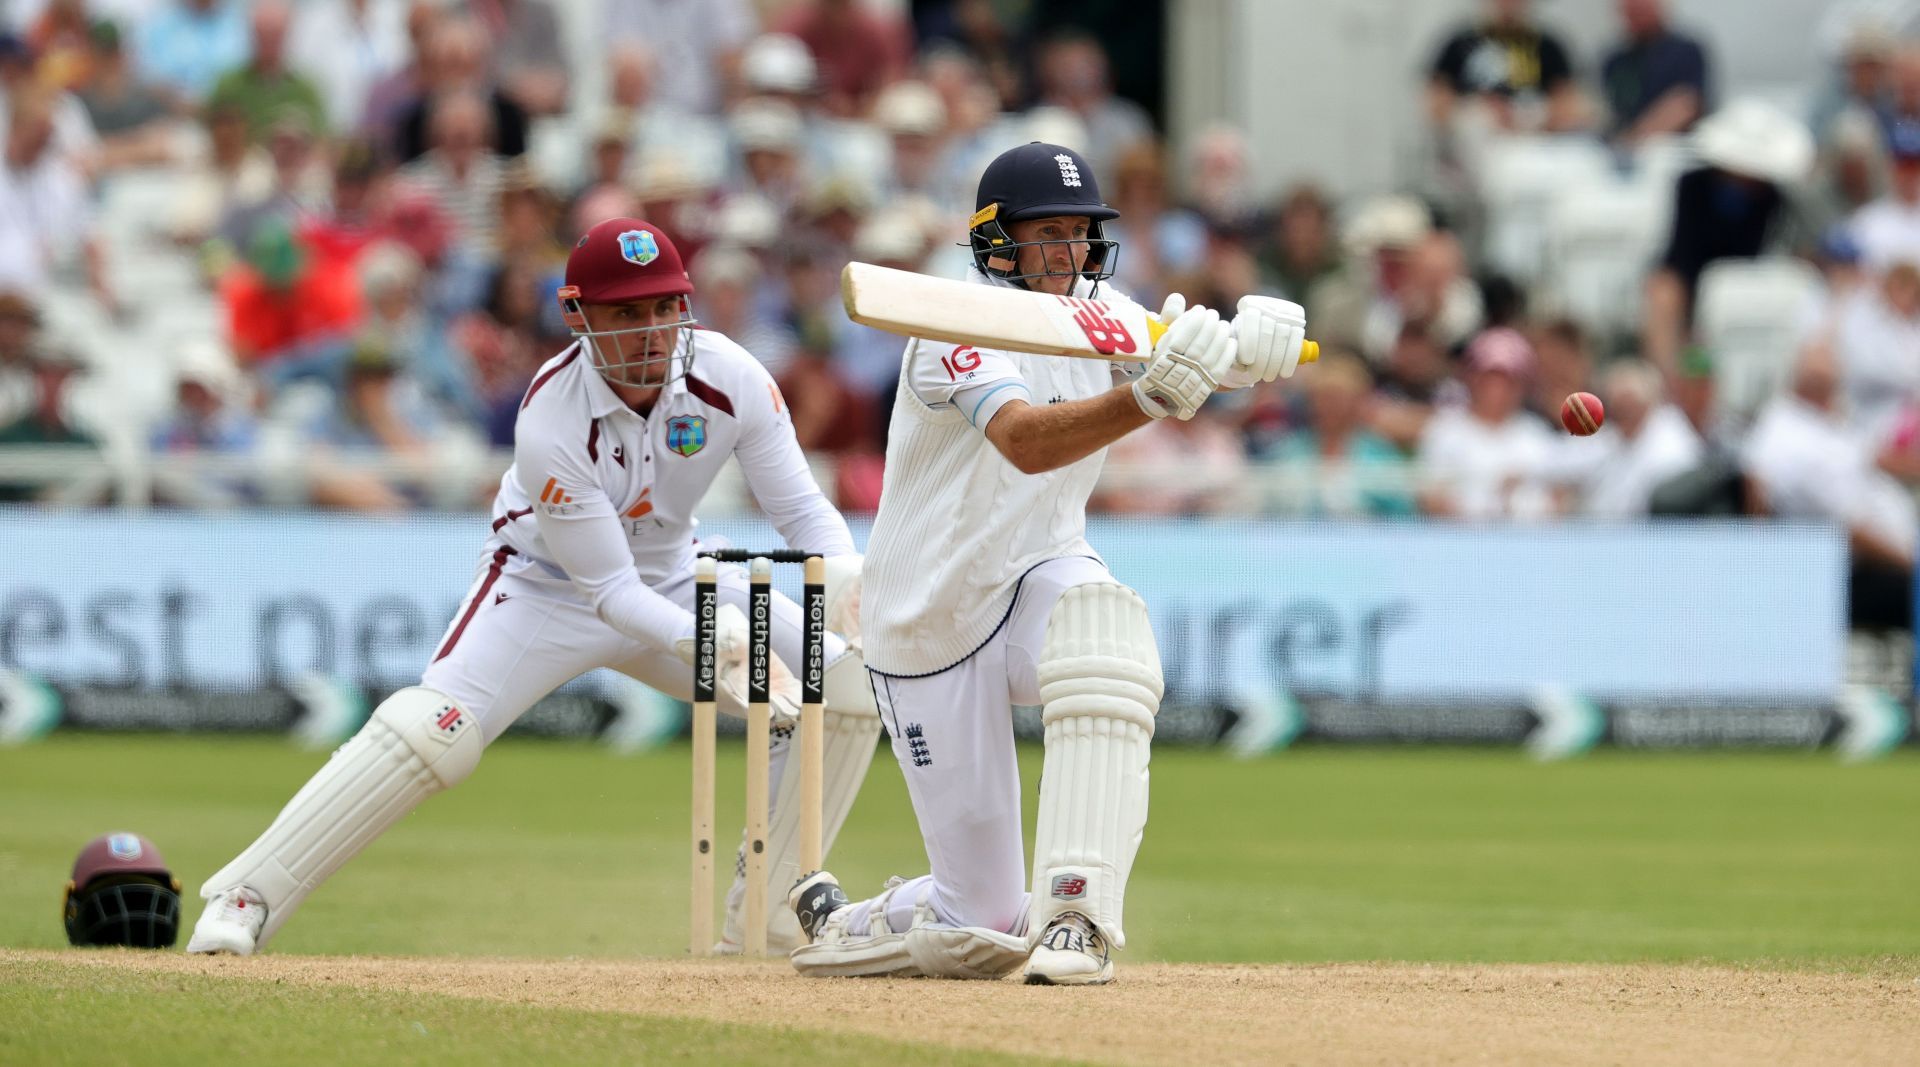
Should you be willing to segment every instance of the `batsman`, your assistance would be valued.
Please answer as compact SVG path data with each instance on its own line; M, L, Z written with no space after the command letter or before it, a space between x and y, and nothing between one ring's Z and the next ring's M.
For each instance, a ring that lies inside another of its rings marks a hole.
M208 901L186 951L248 955L264 947L314 889L418 803L470 776L485 749L540 697L590 669L610 667L682 700L691 694L696 509L726 462L736 459L756 500L790 547L827 556L826 648L823 834L830 843L864 779L880 728L856 642L859 560L847 524L819 489L799 448L782 395L759 360L722 334L694 328L692 283L668 234L640 219L614 218L593 226L571 251L558 297L575 341L538 371L519 406L513 465L503 476L472 587L417 685L392 694L291 800L257 840L206 882L200 894ZM777 729L771 757L769 946L791 948L802 935L781 895L800 877L798 773L785 774L792 730ZM716 641L721 708L741 715L747 686L746 574L731 566L720 575ZM797 718L800 686L783 664L800 662L803 624L797 605L776 596L772 624L772 721L786 728ZM745 887L735 880L720 951L740 951Z
M890 426L882 497L865 558L861 618L869 675L922 831L932 873L889 883L879 895L853 904L825 870L798 883L789 898L810 940L790 956L801 974L999 978L1023 966L1029 984L1087 985L1113 980L1113 950L1124 946L1124 892L1148 816L1148 757L1163 685L1146 604L1111 573L1086 537L1086 508L1109 444L1156 419L1190 419L1213 392L1292 374L1306 324L1298 305L1270 302L1277 314L1247 311L1230 321L1175 294L1159 312L1165 329L1136 379L1106 361L1037 356L915 338L907 344ZM973 285L1018 287L1063 298L1125 300L1107 287L1118 250L1101 229L1119 214L1102 201L1089 163L1070 148L1036 142L1008 150L990 163L980 181L970 231ZM1043 707L1045 756L1030 882L1026 872L1012 708L1016 704Z

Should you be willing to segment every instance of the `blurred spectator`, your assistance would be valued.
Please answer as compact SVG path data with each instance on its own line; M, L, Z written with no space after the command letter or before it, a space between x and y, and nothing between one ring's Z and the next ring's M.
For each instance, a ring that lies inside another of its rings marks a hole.
M1426 424L1417 453L1420 476L1419 502L1425 514L1477 520L1504 518L1537 519L1550 515L1553 500L1541 477L1554 443L1544 423L1522 407L1535 358L1524 337L1510 328L1496 327L1479 334L1468 347L1467 404L1438 409Z
M120 31L114 23L103 21L93 25L88 41L90 53L86 80L78 86L77 95L99 139L99 165L104 172L124 167L173 161L174 121L160 94L152 86L138 79L122 44Z
M1837 414L1841 385L1833 355L1821 344L1807 347L1795 368L1790 388L1763 409L1742 452L1743 465L1768 511L1778 516L1838 523L1848 530L1851 558L1849 605L1853 626L1911 629L1914 550L1919 529L1913 496L1876 465L1868 448L1846 430Z
M1847 34L1833 79L1821 88L1809 113L1810 127L1818 143L1828 146L1835 134L1834 123L1849 113L1871 120L1882 131L1890 129L1892 115L1892 67L1897 41L1891 30L1876 17L1858 20Z
M702 326L721 333L750 351L777 380L786 372L797 340L789 330L762 317L755 309L755 297L765 274L754 256L738 248L718 244L709 248L694 262L691 274L697 296L696 314Z
M41 97L52 122L52 149L86 177L98 166L99 139L84 104L77 95L57 84L50 84L40 76L36 57L31 47L19 37L0 33L0 123L6 122L13 100L30 96ZM4 139L4 127L0 125L0 139Z
M360 127L374 86L403 69L409 57L407 0L305 0L300 4L291 33L289 64L313 83L325 104L330 129L342 133L356 131Z
M961 192L964 205L971 208L971 189L985 163L1001 145L993 138L1001 117L1000 99L982 67L970 57L950 47L936 47L920 56L920 75L941 97L946 117L946 147L943 153L942 167L947 185Z
M1585 124L1584 107L1567 50L1559 38L1540 27L1533 17L1531 0L1484 0L1484 17L1478 22L1457 29L1444 44L1430 69L1427 93L1428 120L1443 131L1451 130L1463 107L1475 111L1474 120L1502 130L1570 130Z
M1139 105L1114 93L1107 54L1092 36L1077 32L1065 32L1041 44L1035 57L1034 72L1037 103L1069 110L1085 124L1089 138L1080 147L1099 175L1107 175L1122 151L1136 143L1154 138L1151 120Z
M136 58L145 80L159 84L179 101L198 104L223 74L248 62L250 44L245 5L234 0L178 0L148 17L138 28Z
M282 0L259 0L250 12L251 56L246 63L226 72L215 84L208 99L209 106L235 106L246 115L251 134L256 138L264 137L270 124L292 110L307 120L308 129L321 132L327 128L327 112L318 89L303 75L286 66L286 38L293 13Z
M1697 435L1710 446L1720 448L1728 444L1716 405L1715 370L1712 355L1703 347L1693 344L1681 352L1676 374L1671 377L1674 404L1685 416Z
M1610 137L1620 146L1633 149L1652 137L1687 132L1706 111L1711 101L1708 56L1700 43L1671 29L1667 23L1664 0L1618 0L1624 39L1603 61L1601 82L1611 113Z
M434 0L409 0L405 17L406 47L401 65L368 85L362 114L358 118L358 131L389 156L400 157L403 124L425 88L429 55L437 29L448 17Z
M1325 354L1305 384L1308 403L1308 425L1280 440L1275 450L1260 458L1278 461L1289 475L1288 484L1298 481L1306 486L1306 499L1288 501L1304 514L1319 517L1351 518L1412 515L1413 497L1404 489L1405 459L1394 445L1365 426L1364 419L1373 381L1364 363L1351 353L1335 350Z
M225 306L233 351L243 363L266 369L272 363L270 382L308 375L331 376L340 348L358 326L362 313L359 288L348 263L311 255L286 219L270 217L263 219L243 247L243 258L220 279L219 290Z
M230 205L238 203L258 203L271 195L275 180L274 161L267 151L249 139L245 115L235 105L208 107L203 117L207 132L208 153L186 166L166 229L181 244L196 245L214 235Z
M1299 184L1284 195L1273 214L1273 223L1258 254L1265 286L1294 301L1303 302L1314 285L1335 273L1340 268L1340 255L1333 228L1333 207L1322 190L1311 184Z
M1404 325L1380 371L1374 397L1368 411L1368 426L1404 452L1413 452L1436 408L1463 405L1467 399L1464 388L1452 375L1452 366L1444 349L1423 326L1411 323Z
M0 425L0 447L16 445L83 446L95 444L94 437L76 425L69 411L68 389L82 368L77 355L63 346L39 347L28 365L31 376L31 397L25 410L10 422ZM0 482L0 502L34 499L45 493L39 485Z
M1885 441L1902 411L1920 398L1920 270L1911 262L1898 262L1888 269L1878 283L1864 288L1839 303L1831 344L1842 378L1845 420L1852 432L1865 442Z
M837 343L835 349L837 370L870 410L889 414L898 379L904 340L899 336L829 315ZM912 214L897 209L876 214L862 225L849 250L853 258L901 270L919 271L928 250L925 234ZM869 440L877 445L884 440L886 424L882 418L867 429Z
M423 262L407 246L385 238L368 246L354 264L366 312L358 336L359 343L376 345L392 352L407 374L434 403L478 423L490 415L481 401L470 364L449 345L443 323L434 313L424 291Z
M557 238L561 206L554 194L525 166L515 166L504 176L498 203L499 228L494 256L496 261L522 261L557 279L563 269L568 250Z
M247 380L224 347L212 340L194 340L181 344L176 355L175 402L167 418L154 428L149 444L158 453L175 455L190 454L241 457L252 453L259 441L261 425L249 406ZM162 502L186 504L232 504L258 497L242 475L198 472L188 478L172 478L156 472L161 479L155 491Z
M370 143L359 140L349 140L340 145L334 157L329 183L331 194L325 205L301 220L301 235L317 253L349 260L355 259L366 245L380 236L380 215L388 206L391 173L381 166Z
M76 90L91 78L95 55L92 45L92 32L95 25L88 17L86 0L49 0L45 7L27 27L23 36L34 54L39 57L37 74L42 84L66 90Z
M40 316L37 304L26 294L12 290L0 289L0 425L10 424L28 412L36 401L37 387L33 365L33 358L40 326Z
M635 199L627 184L626 173L631 152L632 121L630 115L621 109L605 113L594 129L590 148L588 174L584 185L575 195L567 213L569 232L576 234L583 233L595 223L606 218L629 216L636 213Z
M483 422L489 442L496 446L511 446L519 403L537 368L556 351L555 339L543 335L541 321L542 279L531 265L512 261L502 264L490 277L485 301L479 309L463 314L448 331L458 355L463 358L485 417Z
M495 245L499 198L504 176L504 163L493 151L488 107L484 98L471 92L455 92L435 97L430 126L431 140L427 152L399 170L399 179L410 188L425 193L455 221L454 244L475 255L488 255Z
M243 245L263 217L283 218L293 225L324 210L329 198L332 176L317 146L318 131L311 125L312 117L306 109L289 107L272 117L264 140L268 158L272 165L272 183L259 198L234 198L228 202L226 215L219 227L220 236L233 248Z
M947 114L939 94L922 81L899 81L882 91L874 104L873 121L889 139L890 159L883 176L882 200L889 202L905 197L919 197L956 212L969 204L947 180L941 165Z
M660 97L656 90L660 81L655 55L641 40L627 40L614 45L608 52L609 133L618 116L624 116L630 157L635 160L670 157L702 181L719 182L727 174L729 149L724 126L713 117L686 112ZM812 59L796 41L800 59L811 68Z
M551 5L545 0L469 0L468 10L479 20L497 46L493 55L492 79L529 115L555 115L565 108L569 86L568 70L557 19Z
M489 45L483 29L471 18L445 17L432 25L426 54L420 72L420 88L413 101L400 109L396 132L396 158L403 162L415 161L432 147L433 123L443 100L455 97L474 97L481 102L487 138L485 146L501 157L517 157L526 151L527 115L523 108L491 82L488 73Z
M603 25L599 39L611 46L636 39L645 44L662 70L672 71L674 76L662 80L657 90L660 103L675 110L700 114L715 114L723 109L725 91L737 75L740 53L759 27L751 0L607 0L603 7Z
M994 110L1018 108L1022 100L1022 42L1011 19L1002 16L994 0L948 0L942 3L916 3L912 5L922 64L934 57L960 58L979 69L984 87L994 94Z
M802 157L802 125L799 115L788 105L772 101L748 101L735 110L730 121L730 129L739 151L742 174L737 189L765 200L784 213L795 208L805 185Z
M1886 135L1890 138L1896 125L1908 122L1920 122L1920 44L1909 42L1900 45L1895 53L1891 73L1891 99L1882 118Z
M1107 450L1102 486L1090 501L1090 508L1110 513L1137 516L1172 516L1216 513L1233 506L1247 489L1247 461L1237 432L1210 406L1189 419L1159 419L1115 441Z
M52 90L13 93L7 101L8 122L0 168L0 287L35 292L49 288L58 268L82 266L93 290L107 308L115 305L106 281L102 248L94 233L91 201L86 179L72 163L53 148Z
M1669 374L1688 332L1695 289L1705 267L1719 259L1755 257L1769 251L1783 251L1793 246L1795 217L1788 191L1805 177L1813 157L1812 140L1798 121L1758 101L1738 101L1720 110L1700 126L1695 139L1700 160L1706 165L1682 175L1676 186L1670 239L1658 267L1648 280L1643 325L1643 353Z
M1258 263L1241 231L1216 225L1207 229L1197 270L1185 275L1171 277L1164 281L1168 291L1180 291L1191 303L1221 310L1222 314L1229 315L1243 296L1262 294Z
M1850 228L1865 263L1873 271L1883 270L1898 262L1920 262L1920 122L1902 122L1893 130L1888 143L1893 165L1888 194L1860 210L1851 221Z
M153 437L154 448L163 451L206 451L244 453L255 443L259 423L246 403L247 381L227 349L212 339L195 339L181 343L176 354L177 403L170 419L156 428Z
M772 29L799 38L814 56L820 72L824 106L830 114L851 118L866 116L877 92L903 76L913 48L910 26L898 12L863 0L794 0L773 21Z
M1884 195L1888 182L1889 163L1881 126L1873 117L1858 111L1849 111L1840 115L1830 124L1827 137L1821 147L1817 178L1807 197L1811 228L1824 235L1833 228L1843 228L1861 210Z
M762 33L750 41L741 53L739 77L746 96L778 99L803 114L817 110L821 104L819 70L817 61L805 42L788 33Z
M850 380L835 357L835 347L846 331L870 329L849 324L838 306L838 263L812 242L795 241L784 248L784 282L787 319L780 324L797 339L793 355L778 382L791 408L797 438L805 451L836 452L869 450L873 447L877 418L865 395ZM896 369L900 348L895 348ZM905 343L894 337L897 346Z
M1665 401L1662 372L1640 360L1625 360L1610 364L1602 374L1599 393L1608 415L1604 427L1587 441L1562 440L1561 450L1576 453L1585 470L1582 485L1583 510L1589 515L1614 519L1646 517L1655 489L1672 478L1697 467L1705 457L1704 445L1682 411Z
M305 440L311 444L342 451L387 452L418 455L426 451L442 421L417 382L402 371L387 338L369 335L361 338L352 347L345 364L344 383L334 404L325 408L303 426Z
M1387 196L1368 201L1350 223L1345 234L1349 255L1346 267L1317 283L1305 301L1317 338L1358 351L1376 365L1385 358L1407 323L1418 324L1445 348L1461 343L1481 324L1483 310L1478 291L1466 275L1464 254L1451 234L1434 232L1426 207L1410 197Z
M1576 321L1568 318L1558 318L1545 322L1531 332L1530 338L1538 362L1528 405L1537 413L1548 419L1556 419L1564 398L1572 393L1591 389L1594 360L1586 333Z
M1247 135L1236 127L1220 123L1204 127L1191 141L1183 172L1186 178L1185 204L1212 225L1243 229L1252 223L1258 210L1253 198Z
M1157 308L1175 280L1199 272L1208 251L1209 236L1205 224L1193 213L1170 206L1163 156L1158 145L1144 140L1125 149L1108 178L1108 202L1120 212L1119 217L1102 224L1105 236L1119 243L1113 285L1142 303Z

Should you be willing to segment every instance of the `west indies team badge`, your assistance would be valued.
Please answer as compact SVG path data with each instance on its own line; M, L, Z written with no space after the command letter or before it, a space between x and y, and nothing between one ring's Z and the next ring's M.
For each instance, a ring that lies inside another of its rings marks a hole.
M701 451L707 443L706 417L697 415L672 417L667 423L667 447L673 452L684 457L690 457Z

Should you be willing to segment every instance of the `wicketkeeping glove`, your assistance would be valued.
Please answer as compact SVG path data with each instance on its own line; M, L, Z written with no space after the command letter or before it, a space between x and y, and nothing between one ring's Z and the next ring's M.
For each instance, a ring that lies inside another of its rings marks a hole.
M750 637L746 616L738 607L728 603L719 607L715 621L715 687L720 708L735 716L743 716L747 705ZM787 727L799 722L801 685L780 658L769 652L769 707L772 726ZM695 663L696 639L691 635L677 641L675 652L689 666Z

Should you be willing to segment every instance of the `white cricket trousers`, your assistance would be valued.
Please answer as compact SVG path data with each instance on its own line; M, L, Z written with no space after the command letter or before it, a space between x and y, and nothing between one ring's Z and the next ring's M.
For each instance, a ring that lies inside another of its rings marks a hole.
M888 924L897 933L909 929L915 904L925 900L941 922L1018 933L1024 922L1028 901L1027 855L1023 835L1021 790L1012 719L1012 706L1040 704L1037 664L1044 647L1048 620L1059 597L1072 586L1113 581L1103 563L1090 557L1066 557L1039 564L1024 576L1006 621L978 650L955 666L931 675L901 678L869 670L882 718L904 776L925 843L931 873L906 884L889 899ZM851 917L849 929L866 929L865 901Z
M577 676L602 666L616 670L681 701L691 698L691 669L672 648L659 648L634 640L601 620L587 601L568 585L529 579L509 569L516 561L509 551L495 548L483 555L476 579L424 673L420 684L446 694L478 721L487 744L495 740L536 701ZM773 594L772 649L796 674L801 670L804 634L800 607L777 591ZM718 570L718 599L748 612L749 581L745 568L724 564ZM691 567L653 589L691 612L695 579ZM777 787L788 736L781 730L774 737L773 787ZM846 650L838 635L826 634L824 662L831 663Z

